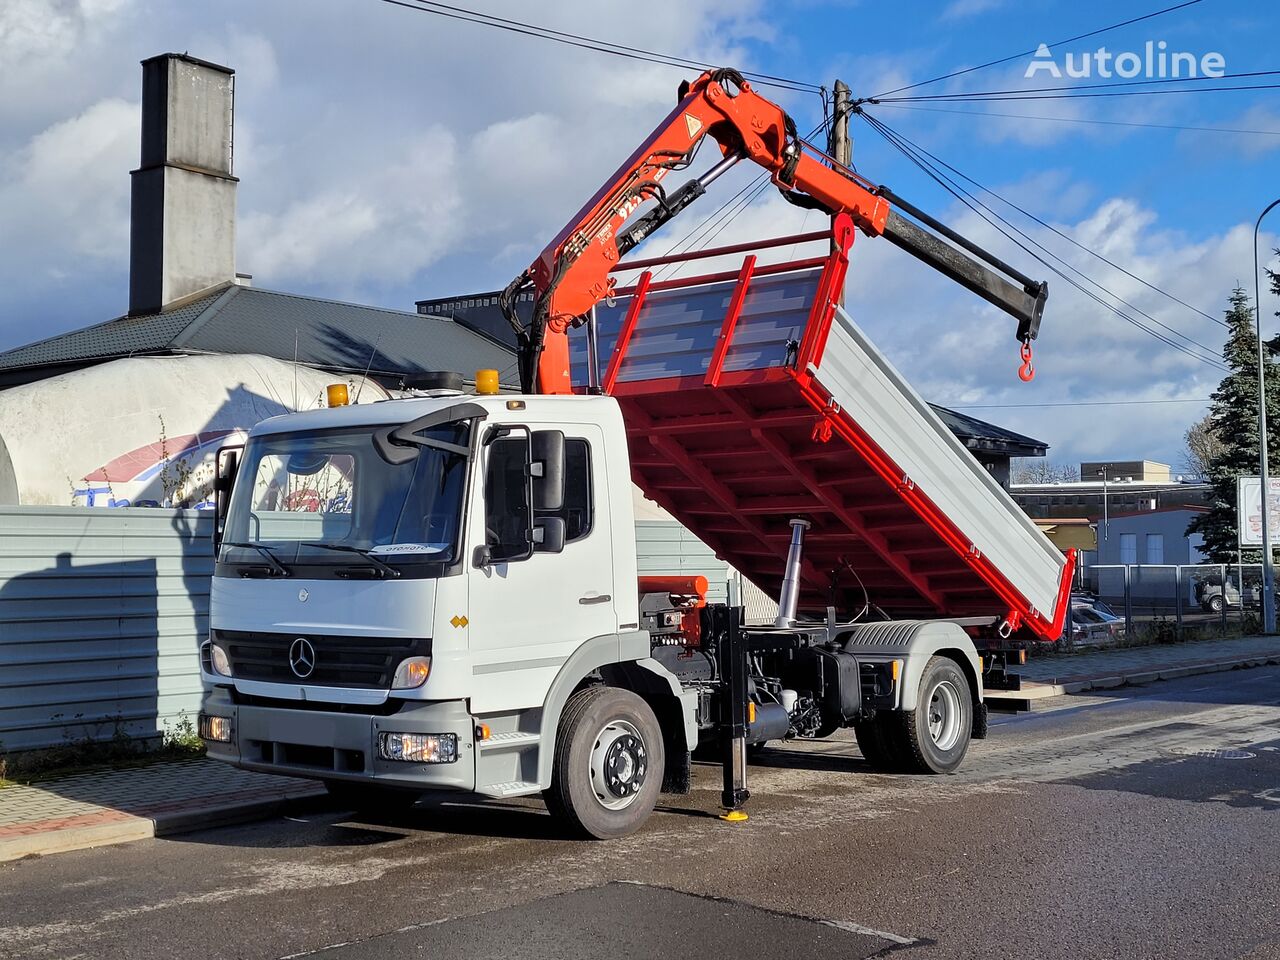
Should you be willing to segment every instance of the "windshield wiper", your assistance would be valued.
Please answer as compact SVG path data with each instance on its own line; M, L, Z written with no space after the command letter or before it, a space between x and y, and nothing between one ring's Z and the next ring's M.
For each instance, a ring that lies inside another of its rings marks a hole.
M280 561L270 549L260 543L223 541L223 546L243 548L256 550L269 561L276 575L283 576L292 576L292 571Z
M357 554L362 557L381 572L382 576L398 577L402 574L399 569L380 560L372 554L370 550L349 545L317 542L304 542L299 545Z

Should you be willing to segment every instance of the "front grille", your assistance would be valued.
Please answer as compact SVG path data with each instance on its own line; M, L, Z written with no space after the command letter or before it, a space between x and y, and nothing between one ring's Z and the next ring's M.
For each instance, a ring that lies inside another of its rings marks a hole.
M250 680L337 687L389 689L396 668L401 661L412 656L429 656L430 639L360 637L300 634L277 634L216 630L212 639L227 652L234 677ZM290 666L290 649L300 637L308 641L314 651L314 669L302 678Z

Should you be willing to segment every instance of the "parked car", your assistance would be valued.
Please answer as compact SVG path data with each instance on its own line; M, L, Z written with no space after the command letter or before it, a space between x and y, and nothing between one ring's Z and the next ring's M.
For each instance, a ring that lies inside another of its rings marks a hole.
M1118 620L1122 619L1114 610L1111 606L1093 594L1079 593L1073 593L1070 598L1073 606L1079 604L1087 605L1111 618Z
M1226 607L1259 606L1261 602L1261 592L1260 583L1246 584L1243 597L1237 585L1229 580L1224 582L1209 578L1196 580L1195 591L1196 600L1204 611L1220 614Z
M1072 601L1070 613L1070 638L1073 644L1086 645L1110 643L1123 638L1126 634L1124 621L1107 610L1099 609L1107 605Z

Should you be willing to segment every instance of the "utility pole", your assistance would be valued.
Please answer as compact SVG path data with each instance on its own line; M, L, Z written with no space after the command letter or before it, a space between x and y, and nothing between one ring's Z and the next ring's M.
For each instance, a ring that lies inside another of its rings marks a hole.
M1261 222L1270 211L1280 203L1278 198L1264 209L1256 221L1254 235L1255 320L1258 343L1257 359L1258 379L1259 456L1260 462L1263 585L1263 607L1264 633L1270 635L1276 632L1275 584L1270 527L1270 492L1267 407L1264 364L1264 345L1261 335L1261 314L1259 274L1261 269L1258 259L1258 241ZM1243 581L1240 592L1243 598Z
M848 134L851 108L850 99L850 88L841 80L837 79L834 84L833 120L829 136L828 151L831 157L840 164L848 168L852 163L852 144ZM843 286L839 292L838 303L842 308L846 300ZM835 249L834 237L832 243L833 253Z

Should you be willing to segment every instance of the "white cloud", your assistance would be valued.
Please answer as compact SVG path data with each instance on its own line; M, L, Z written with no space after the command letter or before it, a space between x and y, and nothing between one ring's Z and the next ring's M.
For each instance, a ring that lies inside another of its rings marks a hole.
M22 244L7 245L6 256L22 271L30 270L43 260L55 268L74 254L120 260L127 254L128 220L128 170L137 163L140 124L138 104L114 98L97 102L78 115L50 126L5 159L6 183L0 183L0 206L8 211L9 223L23 223Z
M990 12L1001 8L1006 5L1006 0L953 0L944 10L942 16L944 20L960 19Z

